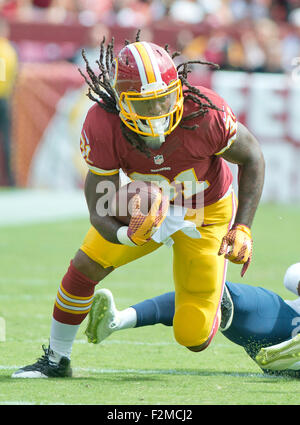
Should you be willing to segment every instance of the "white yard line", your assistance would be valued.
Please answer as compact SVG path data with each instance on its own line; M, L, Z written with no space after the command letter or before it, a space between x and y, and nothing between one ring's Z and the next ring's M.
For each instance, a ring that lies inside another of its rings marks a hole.
M35 405L38 403L23 401L1 401L1 398L0 401L0 405Z
M138 341L122 340L118 340L112 339L114 340L103 341L100 346L107 345L114 345L118 344L123 345L129 345L150 346L166 346L173 345L171 346L179 345L175 342L168 342L164 341L150 342ZM32 339L24 341L27 343L34 344L38 343L41 344L48 344L49 340L47 339ZM94 347L99 344L90 344L88 343L86 339L76 339L73 344L88 344ZM16 340L13 338L8 338L7 337L6 342L13 342Z
M202 372L206 372L202 370L192 370L188 371L175 369L123 369L99 368L96 368L76 367L71 369L75 372L85 372L101 374L128 374L151 375L163 375L186 376L201 376ZM226 372L226 376L240 377L244 377L267 378L263 373L252 373L242 372L244 373L234 372L230 373ZM0 370L16 370L22 366L16 366L0 365ZM214 372L207 372L208 374L213 375L218 375L222 374L222 371L216 371ZM268 376L269 380L273 378L273 376ZM276 380L277 379L282 377L276 376Z

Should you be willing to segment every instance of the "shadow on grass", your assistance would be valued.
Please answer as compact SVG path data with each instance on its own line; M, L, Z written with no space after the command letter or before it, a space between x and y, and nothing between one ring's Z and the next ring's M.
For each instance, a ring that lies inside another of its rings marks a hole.
M278 381L296 379L292 377L270 375L262 373L227 371L202 370L192 369L136 369L111 369L73 368L73 378L48 378L50 379L40 378L27 379L21 378L11 378L11 374L0 376L0 383L9 381L14 383L27 381L44 380L45 382L54 381L68 381L85 382L98 381L99 379L111 382L115 381L127 383L130 381L134 382L141 381L161 381L170 376L182 376L213 377L244 378L242 379L248 378L250 382L269 383Z
M96 375L100 375L102 379L113 381L115 380L122 381L138 381L142 380L147 381L147 380L158 381L170 376L186 376L209 377L247 378L253 382L272 382L295 379L287 376L279 376L266 374L262 372L255 373L251 372L222 371L190 369L145 369L141 370L127 369L92 369L76 368L73 369L74 379L85 379L85 377L80 375L80 373L88 373Z

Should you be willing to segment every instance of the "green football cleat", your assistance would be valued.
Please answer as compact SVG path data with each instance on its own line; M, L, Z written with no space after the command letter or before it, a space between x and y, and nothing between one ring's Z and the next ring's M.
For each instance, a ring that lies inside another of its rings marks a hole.
M262 348L256 356L255 360L262 369L266 369L275 371L292 370L300 370L300 334L297 334L296 336L289 340L279 344L264 348Z
M94 298L91 309L88 316L88 323L85 332L89 343L98 344L109 336L113 331L117 329L118 323L118 311L115 306L114 300L111 291L105 288L101 288L95 292Z

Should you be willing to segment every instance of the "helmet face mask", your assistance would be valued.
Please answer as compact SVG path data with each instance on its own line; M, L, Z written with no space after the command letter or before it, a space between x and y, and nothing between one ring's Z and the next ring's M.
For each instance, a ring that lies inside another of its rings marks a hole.
M134 94L127 93L127 97L123 92L124 100L129 108L131 110L140 117L151 117L164 116L168 114L172 111L174 111L174 109L178 100L176 91L168 91L161 94L157 94L153 91L153 95L143 95L138 97Z
M168 53L159 46L152 43L141 42L137 42L128 45L122 49L114 62L114 74L111 80L112 87L117 95L118 105L120 112L119 116L122 121L129 129L144 137L159 138L162 143L166 135L170 134L177 126L182 118L183 108L183 99L182 86L174 63Z
M166 90L156 92L147 92L147 94L141 94L134 92L122 92L119 100L120 114L120 118L128 128L137 133L144 136L158 137L162 135L169 135L178 124L182 116L183 108L182 89L180 80L173 82Z

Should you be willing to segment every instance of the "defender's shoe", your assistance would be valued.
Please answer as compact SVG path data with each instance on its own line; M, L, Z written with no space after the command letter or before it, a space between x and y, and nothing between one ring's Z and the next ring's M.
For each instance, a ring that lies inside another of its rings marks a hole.
M117 330L119 322L118 317L118 311L115 306L114 300L111 291L105 288L103 288L96 291L94 297L91 309L89 313L87 326L85 332L89 343L98 344L105 339L115 330Z
M234 313L234 306L229 291L226 286L226 284L225 284L222 298L221 303L221 321L220 326L219 328L221 332L226 331L230 326L232 322Z
M262 348L256 356L255 360L261 368L275 371L292 370L296 371L296 370L300 371L300 334L297 334L296 336L289 340L279 344L264 348Z
M43 345L42 347L45 354L39 358L37 362L31 365L26 366L19 369L13 373L12 378L49 378L68 377L72 377L72 370L70 366L70 360L66 357L61 357L58 362L54 361L55 355L53 351L49 347L47 348Z

